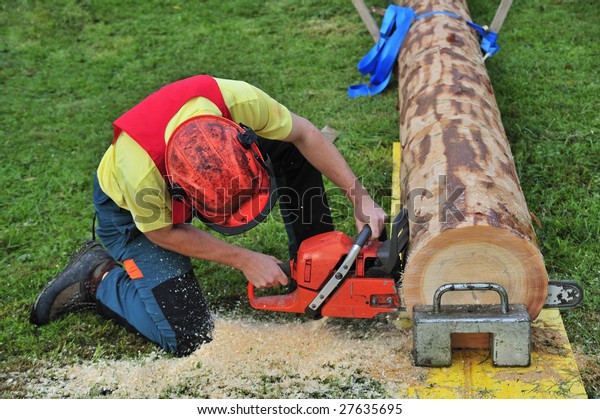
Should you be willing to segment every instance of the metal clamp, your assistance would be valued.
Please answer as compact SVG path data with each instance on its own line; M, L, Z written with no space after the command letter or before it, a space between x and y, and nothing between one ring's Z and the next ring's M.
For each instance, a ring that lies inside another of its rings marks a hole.
M494 366L529 366L530 360L531 320L524 304L509 304L507 291L501 286L494 283L451 283L439 287L434 294L433 305L418 305L413 308L413 352L416 366L442 367L450 365L452 353L451 336L456 333L485 333L490 335L490 352ZM495 291L500 295L501 304L479 304L445 305L442 311L441 304L442 295L450 291Z

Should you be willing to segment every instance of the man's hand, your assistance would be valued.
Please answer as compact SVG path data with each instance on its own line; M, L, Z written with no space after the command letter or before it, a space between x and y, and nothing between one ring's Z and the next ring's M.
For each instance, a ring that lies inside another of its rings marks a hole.
M358 232L362 231L365 225L369 225L372 231L371 240L377 240L385 229L385 223L387 220L387 215L383 209L376 204L369 196L364 196L357 200L354 209L354 213L356 225Z
M247 280L253 284L257 288L266 288L288 284L288 277L283 272L279 266L280 261L271 256L255 252L251 252L248 258L245 260L240 268Z

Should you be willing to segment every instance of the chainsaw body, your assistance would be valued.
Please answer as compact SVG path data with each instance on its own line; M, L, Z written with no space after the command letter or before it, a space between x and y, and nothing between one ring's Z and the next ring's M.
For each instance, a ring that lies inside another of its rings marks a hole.
M287 294L256 296L254 286L249 283L248 292L250 304L256 309L307 314L317 318L324 317L371 318L381 314L398 312L400 304L395 273L399 273L401 256L398 250L399 242L402 249L406 246L407 232L400 235L398 231L402 226L407 227L408 222L397 217L392 228L392 239L384 242L378 241L367 241L359 236L370 236L370 230L362 232L355 241L342 232L338 231L319 234L304 241L300 245L297 258L289 263L289 275L296 283L296 289Z

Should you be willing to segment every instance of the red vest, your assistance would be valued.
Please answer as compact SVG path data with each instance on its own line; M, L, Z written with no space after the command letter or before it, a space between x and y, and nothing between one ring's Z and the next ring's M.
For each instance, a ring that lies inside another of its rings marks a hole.
M217 83L214 78L206 75L200 75L175 82L164 87L150 95L120 117L113 123L114 131L113 145L123 130L140 145L149 155L162 175L166 178L165 159L166 144L164 138L164 133L169 122L186 102L195 97L204 97L214 103L220 110L224 118L231 119L231 115L225 103ZM189 206L178 200L172 200L172 224L180 224L189 220L192 214Z

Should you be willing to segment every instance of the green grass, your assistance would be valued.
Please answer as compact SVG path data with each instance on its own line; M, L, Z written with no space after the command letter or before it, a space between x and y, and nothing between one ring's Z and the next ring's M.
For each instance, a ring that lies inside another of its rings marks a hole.
M41 358L60 364L78 359L131 358L151 352L155 347L90 313L70 315L39 330L28 324L29 309L42 284L61 269L80 242L91 237L92 204L91 199L92 174L111 139L111 122L150 92L174 80L201 73L251 82L318 126L330 125L342 133L336 143L383 208L390 208L391 143L398 138L396 79L382 95L350 101L346 96L346 86L365 81L354 67L373 44L350 2L344 0L214 1L24 1L7 0L0 5L0 26L2 33L0 80L2 84L0 139L1 151L0 242L0 397L22 397L22 389L5 381L14 372L27 372ZM597 70L600 66L600 1L533 0L514 3L498 40L503 50L486 63L514 154L521 183L531 211L540 219L539 240L551 278L576 278L587 289L584 305L563 315L570 340L584 361L580 365L589 397L600 397L600 338L600 230L600 82ZM214 309L252 314L245 303L245 280L238 271L197 260L196 272ZM268 222L233 242L284 258L286 235L275 213ZM353 232L350 210L339 192L332 190L330 199L338 228ZM498 2L468 1L474 21L489 24ZM334 395L347 395L344 383L338 383ZM178 388L166 396L185 394L185 389ZM386 0L367 3L385 8Z

